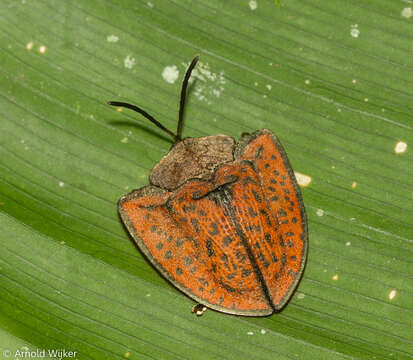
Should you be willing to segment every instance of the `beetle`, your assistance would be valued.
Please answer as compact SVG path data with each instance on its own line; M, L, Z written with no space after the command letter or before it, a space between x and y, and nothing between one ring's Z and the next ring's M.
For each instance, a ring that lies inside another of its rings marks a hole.
M266 316L281 310L290 299L302 276L308 252L308 235L306 215L301 193L285 151L278 138L268 129L243 134L238 142L229 135L218 135L195 138L182 138L183 113L189 78L199 59L197 54L188 67L182 84L177 132L172 132L138 106L118 101L110 101L108 105L124 107L138 112L172 137L174 143L171 149L153 168L149 177L150 184L121 197L118 203L118 210L122 221L139 248L157 270L177 288L201 305L224 313L247 316Z

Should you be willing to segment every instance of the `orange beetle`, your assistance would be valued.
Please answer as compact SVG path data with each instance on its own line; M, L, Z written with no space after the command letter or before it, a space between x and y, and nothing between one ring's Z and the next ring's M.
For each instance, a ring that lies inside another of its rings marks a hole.
M177 288L204 306L225 313L248 316L266 316L281 310L291 297L302 275L306 261L308 245L307 221L301 193L286 154L279 140L270 130L263 129L250 134L243 134L238 142L228 135L220 135L197 138L181 138L184 105L189 77L199 58L195 56L186 73L182 86L177 134L175 134L137 106L121 102L108 102L114 106L121 106L137 111L171 136L175 142L171 149L152 170L149 177L151 185L133 191L119 200L118 207L121 218L135 242L157 270Z

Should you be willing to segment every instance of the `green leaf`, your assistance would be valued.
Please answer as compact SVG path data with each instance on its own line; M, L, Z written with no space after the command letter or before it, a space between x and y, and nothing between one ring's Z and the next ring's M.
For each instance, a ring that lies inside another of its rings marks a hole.
M106 0L66 1L3 0L1 4L0 161L0 348L14 353L20 349L63 349L76 352L77 359L329 359L412 359L413 350L412 332L413 320L413 200L412 134L413 64L410 50L412 11L408 2L374 1L374 5L355 1L284 0L281 9L268 1L203 0L147 1ZM190 312L193 302L162 279L134 245L118 218L116 204L121 196L148 183L148 172L171 147L170 138L142 117L125 109L119 113L105 103L110 100L127 101L139 105L170 129L176 128L180 85L187 65L196 53L201 54L197 79L191 87L185 114L184 137L223 133L238 138L241 133L269 127L283 142L295 171L312 179L302 190L309 220L310 242L308 263L300 286L285 310L268 318L234 317L209 310L200 318Z

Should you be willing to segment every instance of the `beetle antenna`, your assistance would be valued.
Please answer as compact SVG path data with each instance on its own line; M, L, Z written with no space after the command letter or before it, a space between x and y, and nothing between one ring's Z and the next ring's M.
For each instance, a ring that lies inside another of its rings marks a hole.
M186 92L188 84L189 79L191 75L192 71L196 65L199 59L200 55L199 54L194 57L194 58L188 68L185 75L182 85L180 101L179 115L177 131L177 135L176 135L179 140L181 139L183 120L184 108L186 96Z
M177 134L175 134L171 131L165 127L158 121L144 110L135 105L123 102L113 101L109 101L108 104L112 106L118 106L127 108L136 111L142 115L154 124L159 128L171 136L175 142L182 141L181 135L182 131L183 119L184 108L186 95L186 91L188 84L189 79L193 69L196 65L199 59L199 55L196 55L189 66L186 72L183 82L181 92L180 104L179 113L179 117L177 130Z
M131 109L139 113L145 117L154 124L172 137L175 142L177 142L181 140L181 138L165 127L158 121L142 109L134 105L128 103L122 102L113 101L109 101L108 104L114 106L119 106Z

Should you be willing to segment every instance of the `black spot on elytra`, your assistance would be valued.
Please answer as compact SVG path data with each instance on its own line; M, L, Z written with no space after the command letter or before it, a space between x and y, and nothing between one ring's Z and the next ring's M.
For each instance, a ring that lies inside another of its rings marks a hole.
M182 269L180 268L176 268L176 273L177 275L181 275L182 273Z
M184 256L184 261L186 266L190 266L191 265L193 261L191 257L187 256L185 258Z
M279 175L279 172L276 170L274 170L273 173L275 176Z
M210 290L210 294L213 294L215 292L215 288L213 288Z
M208 239L206 243L207 255L209 257L215 256L215 254L212 248L212 239Z
M228 292L233 293L236 291L235 288L232 287L225 283L221 280L219 280L220 285Z
M293 216L292 221L294 224L298 222L298 220L295 216L294 218Z
M203 287L199 287L199 291L202 292L204 291L204 288Z
M167 240L169 242L171 242L173 239L170 235Z
M298 260L297 259L297 257L295 256L290 256L290 259L294 261Z
M285 266L287 258L286 260L286 255L284 252L282 255L281 263L282 261L282 266Z
M183 205L183 207L182 208L185 213L189 213L194 211L196 208L195 204L190 204L188 205Z
M270 164L267 163L263 166L267 169L270 167Z
M237 249L236 255L237 259L242 263L244 263L247 259L246 255L242 253L238 250Z
M199 227L199 223L197 219L195 218L191 218L190 221L193 226L196 233L199 234L200 230Z
M286 235L285 236L289 237L294 236L294 232L288 232L284 234Z
M275 273L274 275L274 279L277 280L278 280L279 276L279 273Z
M193 273L195 273L197 271L197 267L195 266L192 268L191 268L190 272Z
M289 201L290 200L289 196L285 196L285 198L284 196L285 200Z
M272 178L271 178L270 182L273 184L277 184L277 180Z
M256 160L257 159L261 159L262 157L263 152L264 150L263 146L260 146L257 151L255 155Z
M286 194L290 194L290 190L288 189L283 189L284 193Z
M217 223L213 222L211 224L210 222L211 231L210 229L209 233L211 236L217 235L219 234L218 227Z
M224 181L227 182L234 182L238 180L238 176L234 174L230 174L232 175L225 176L225 177Z
M216 267L216 263L212 263L211 267L211 271L214 273L216 273L217 269Z
M231 258L231 264L233 269L236 270L238 267Z
M271 258L274 263L278 262L278 259L276 255L272 253L271 256Z
M282 180L286 180L287 179L285 175L282 175Z
M288 240L288 245L291 249L292 248L294 247L294 243L290 240Z
M296 273L292 270L290 269L288 272L290 276L294 277L295 278L296 277Z
M252 272L252 270L243 269L241 272L242 273L242 277L244 278L249 276Z
M230 273L228 274L227 275L227 279L229 280L233 279L236 275L235 273Z
M270 185L267 189L272 192L275 192L277 190L273 187L271 186Z
M254 246L256 249L260 249L260 245L259 242L255 242Z
M246 224L245 229L252 232L256 232L260 233L261 231L261 226L259 225L254 224L250 225L247 225Z
M279 212L280 217L285 217L287 215L285 211L282 209L280 209Z
M281 186L285 186L286 185L284 181L281 181L280 184Z
M233 239L229 236L225 236L227 237L224 237L223 241L223 245L226 246L228 246L231 242L232 244Z
M222 262L223 260L224 265L228 270L230 269L228 261L228 258L226 254L222 254L221 257Z
M175 213L175 209L173 207L172 203L171 203L173 199L172 197L170 198L166 201L165 206L169 213L173 214Z
M183 243L183 240L179 238L176 240L176 245L177 247L181 247Z
M198 191L194 191L191 195L191 198L194 200L196 200L200 198L202 193L200 190L196 190Z
M255 180L248 176L247 177L243 177L242 180L242 184L245 185L249 184L250 183L255 185L256 184L257 184Z
M157 228L157 226L153 225L154 226L151 226L150 230L153 234L156 230Z
M258 213L254 211L255 210L251 207L248 208L249 215L253 218L257 217Z
M272 196L270 199L270 201L277 201L280 199L276 196Z
M159 250L161 250L163 248L163 244L159 242L156 244L156 248Z
M273 245L273 242L271 238L271 235L267 233L267 234L264 235L264 237L268 244L271 246Z
M286 219L282 221L282 224L287 224L290 222L288 221L290 220Z
M278 158L274 155L272 155L271 158L272 160L276 160Z
M172 254L170 250L169 250L165 252L164 257L166 259L170 259L172 256Z
M285 247L285 243L283 238L281 234L279 235L280 245L283 247Z
M256 191L252 190L253 195L256 201L260 203L262 202L262 198L261 197Z
M162 233L163 232L159 229L157 232L158 235L161 235Z
M272 223L270 217L266 211L267 210L261 209L260 212L266 219L267 224L270 226L272 226Z

